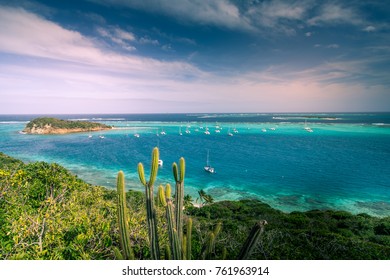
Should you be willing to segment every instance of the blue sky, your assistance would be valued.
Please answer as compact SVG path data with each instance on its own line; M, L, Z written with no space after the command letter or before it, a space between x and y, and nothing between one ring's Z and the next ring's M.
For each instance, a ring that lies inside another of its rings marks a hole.
M169 113L204 112L285 112L390 111L390 1L379 1L247 0L104 0L52 1L0 0L0 114L19 113Z

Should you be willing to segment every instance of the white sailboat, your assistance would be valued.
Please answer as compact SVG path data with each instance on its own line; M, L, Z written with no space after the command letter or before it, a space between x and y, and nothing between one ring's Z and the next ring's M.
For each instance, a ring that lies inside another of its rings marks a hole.
M158 161L158 166L162 167L163 165L163 160L159 158ZM158 142L157 146L160 151L159 143L160 143L159 139L158 138Z
M211 167L209 163L209 150L207 150L207 155L206 166L204 166L204 170L207 172L212 173L216 173L215 169L213 168L215 167Z
M313 130L309 127L307 126L307 122L305 119L305 124L304 129L308 132L313 132Z

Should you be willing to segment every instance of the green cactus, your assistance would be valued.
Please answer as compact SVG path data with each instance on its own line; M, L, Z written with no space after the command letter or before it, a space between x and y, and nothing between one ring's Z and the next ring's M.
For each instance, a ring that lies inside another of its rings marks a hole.
M213 232L209 232L205 243L203 246L201 256L203 260L210 259L211 259L211 254L213 251L213 245L215 242L215 237Z
M267 221L263 220L261 220L256 223L251 230L237 258L240 260L243 260L248 259L263 232L264 232L265 225L267 225Z
M171 198L171 185L170 184L166 184L165 192L165 196L168 198Z
M166 211L166 215L168 230L168 236L170 244L170 250L172 253L172 257L174 260L178 260L182 259L182 249L174 220L174 209L170 195L170 185L168 184L167 183L166 190L167 197L165 197L164 191L162 185L161 188L160 186L158 191L159 199L164 201L161 201L161 204L165 206Z
M158 193L157 197L159 206L165 208L169 242L164 249L164 255L165 259L179 260L183 259L192 260L192 219L188 218L186 224L186 235L183 234L184 206L184 192L185 162L184 158L180 158L179 162L179 166L175 163L172 165L175 182L175 200L173 204L171 193L171 187L168 183L165 188L162 186L158 186ZM152 160L149 181L146 182L144 168L141 162L138 165L138 173L140 181L145 188L147 218L151 258L156 260L160 259L159 237L157 230L157 223L154 194L153 190L158 171L158 165L159 153L158 148L154 148L152 154ZM120 241L122 252L114 247L114 253L117 259L133 259L134 255L130 243L129 231L127 221L125 185L123 172L119 171L117 180L118 200L118 216ZM248 259L263 232L267 222L264 220L256 223L249 234L238 256L238 259ZM215 252L216 240L221 230L222 224L220 222L215 226L214 230L209 232L202 248L200 257L203 259L210 259L215 258ZM221 258L225 260L227 253L226 248L223 248Z
M187 257L187 236L185 235L183 236L182 245L181 243L182 247L182 251L183 259L185 260Z
M175 180L175 210L176 228L178 232L178 236L181 241L183 240L183 219L184 197L184 184L185 166L185 162L184 158L180 158L179 162L180 170L180 174L178 174L178 170L177 165L175 162L173 165L173 172Z
M158 188L158 199L159 205L163 206L161 207L166 207L167 203L166 202L166 196L164 192L164 188L161 184Z
M134 259L133 252L130 243L130 236L127 221L128 221L126 209L126 198L125 187L124 172L120 171L117 177L117 201L119 229L120 238L120 242L123 254L117 256L126 259Z
M152 156L150 177L147 183L145 179L144 169L142 163L138 163L138 173L141 183L145 186L146 202L147 216L149 235L150 246L151 254L151 258L156 260L160 259L160 254L157 227L156 213L154 205L154 195L153 190L155 181L157 176L158 168L159 152L157 147L153 148Z
M220 232L222 227L222 223L220 221L216 226L214 230L214 231L209 232L205 243L203 246L201 256L203 260L208 259L212 259L214 252L215 254L215 249L216 239Z
M171 249L170 251L170 246L167 244L165 247L165 252L164 250L165 254L165 260L172 260Z

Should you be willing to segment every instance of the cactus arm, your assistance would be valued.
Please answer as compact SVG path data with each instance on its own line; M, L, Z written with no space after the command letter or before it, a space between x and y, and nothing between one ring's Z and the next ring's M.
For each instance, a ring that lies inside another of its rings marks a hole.
M139 178L143 186L146 186L147 183L146 182L144 170L143 164L141 163L139 163L138 166L138 172Z
M159 151L157 147L156 146L153 150L152 154L152 158L151 169L150 178L148 184L150 186L154 185L154 183L156 179L158 171L158 165L159 155Z
M183 157L181 157L179 161L180 171L180 182L184 183L185 171L185 161Z
M173 171L173 175L174 175L175 182L179 181L178 170L177 164L175 163L173 163L172 167Z
M163 206L161 207L166 207L167 203L166 202L166 198L163 186L161 184L158 188L158 197L159 205Z

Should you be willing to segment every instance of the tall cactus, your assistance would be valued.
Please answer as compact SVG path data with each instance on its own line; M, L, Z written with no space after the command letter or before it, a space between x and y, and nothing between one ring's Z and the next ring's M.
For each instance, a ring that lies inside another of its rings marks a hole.
M154 205L154 195L153 191L154 185L157 175L158 169L159 151L157 147L155 147L152 152L152 156L151 169L149 181L145 181L145 176L144 169L142 163L138 163L138 173L141 183L145 186L146 202L147 216L149 235L150 246L151 254L151 258L156 260L160 259L160 254L157 227L156 213Z
M134 255L130 243L130 236L127 222L128 222L127 214L126 209L126 200L125 185L124 174L121 170L117 176L117 211L119 226L120 244L123 252L122 257L127 260L134 259ZM117 254L119 259L120 254Z
M160 204L164 206L166 210L166 214L168 230L168 235L170 246L170 250L172 253L172 257L174 260L178 260L182 259L182 249L181 244L176 227L174 220L174 209L170 195L171 191L170 190L170 186L168 183L166 187L166 192L164 194L164 190L161 185L158 190L158 195L160 202Z
M178 236L181 241L183 240L183 219L184 197L184 188L185 166L185 161L183 157L179 159L180 174L178 174L178 168L176 163L173 163L173 173L175 181L175 210L176 228L178 232Z
M261 220L256 223L251 230L238 256L238 260L243 260L248 259L263 232L264 232L265 225L267 225L267 221L263 220Z

